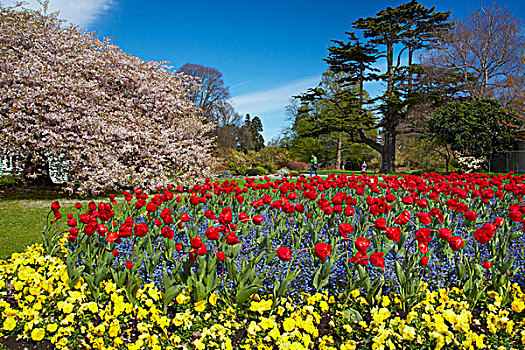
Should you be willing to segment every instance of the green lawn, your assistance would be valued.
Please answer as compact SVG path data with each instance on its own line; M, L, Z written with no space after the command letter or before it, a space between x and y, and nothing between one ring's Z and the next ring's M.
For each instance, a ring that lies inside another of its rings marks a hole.
M50 209L51 199L0 199L0 259L4 259L10 256L14 252L19 252L25 250L25 247L34 243L42 243L42 233L46 220L46 216ZM64 209L60 211L64 214L70 210L74 209L74 204L77 200L67 199L58 199Z

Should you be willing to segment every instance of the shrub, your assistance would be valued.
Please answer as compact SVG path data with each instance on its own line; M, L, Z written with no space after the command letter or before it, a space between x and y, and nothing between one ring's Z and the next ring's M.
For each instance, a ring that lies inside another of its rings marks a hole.
M293 171L299 171L299 172L307 170L310 168L310 165L306 163L298 161L290 161L285 164L285 166L289 169Z
M265 166L266 169L268 173L272 174L276 172L276 165L273 163L267 163Z
M263 163L268 165L271 164L274 168L280 168L284 166L287 162L291 161L289 153L285 148L272 146L269 146L264 148L259 152L261 159L260 159Z
M266 175L266 171L264 168L260 167L253 167L255 168L250 168L246 170L246 175L251 176L259 176Z

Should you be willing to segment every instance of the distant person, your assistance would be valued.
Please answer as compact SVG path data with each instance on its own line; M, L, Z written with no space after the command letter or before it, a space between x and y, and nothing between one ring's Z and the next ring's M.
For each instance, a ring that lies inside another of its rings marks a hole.
M363 173L365 173L367 168L367 166L366 161L364 161L361 167Z
M315 176L318 176L317 170L318 166L318 162L316 156L313 154L311 154L311 160L310 158L311 165L311 169L310 176L311 178L314 172L315 172Z

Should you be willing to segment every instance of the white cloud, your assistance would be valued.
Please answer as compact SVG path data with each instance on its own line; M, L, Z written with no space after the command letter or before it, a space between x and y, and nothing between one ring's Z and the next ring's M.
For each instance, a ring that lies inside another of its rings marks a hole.
M49 3L48 12L54 12L59 11L59 17L79 26L85 28L102 14L115 5L116 0L50 0ZM24 0L24 7L36 10L41 9L42 7L37 0ZM6 5L11 6L19 1L13 0L7 0L1 2Z
M284 110L285 106L289 103L289 99L293 96L304 92L309 88L315 87L319 83L321 76L311 76L299 80L295 80L273 88L253 93L239 95L232 98L235 107L238 112L242 114L251 113L249 114L257 115L263 113L274 112L280 110Z

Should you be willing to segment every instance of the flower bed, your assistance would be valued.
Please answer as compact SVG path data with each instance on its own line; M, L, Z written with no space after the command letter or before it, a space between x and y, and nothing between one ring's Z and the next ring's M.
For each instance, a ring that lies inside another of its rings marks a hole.
M15 334L36 341L46 339L59 347L126 348L272 348L277 343L281 349L322 348L419 348L423 345L438 348L524 347L525 343L523 253L522 214L525 210L521 197L525 191L522 176L502 175L491 177L482 174L450 175L424 174L420 176L331 176L327 179L313 178L286 179L256 183L249 179L242 188L234 182L209 182L189 188L169 186L150 196L139 190L124 193L124 199L118 207L114 195L105 203L93 203L62 220L58 201L52 204L53 222L45 228L43 248L35 246L23 254L15 254L2 268L0 310L4 318L3 337Z

